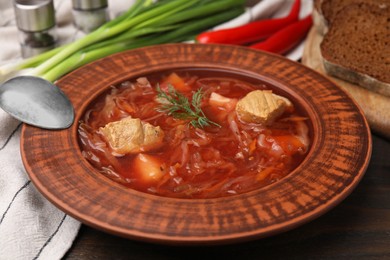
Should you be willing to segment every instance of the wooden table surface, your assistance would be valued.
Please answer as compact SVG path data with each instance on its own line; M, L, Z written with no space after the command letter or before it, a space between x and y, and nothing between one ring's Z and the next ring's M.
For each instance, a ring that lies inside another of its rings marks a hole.
M125 239L111 235L83 225L77 238L64 259L202 259L269 259L374 259L390 259L390 142L373 134L373 150L371 162L362 181L347 199L326 214L309 223L290 231L276 236L244 243L225 246L201 247L177 247L149 244Z
M362 181L347 199L326 214L309 223L288 232L271 237L244 243L223 246L201 247L178 247L150 244L126 239L108 234L90 227L83 225L76 240L64 259L163 259L297 259L390 259L390 141L373 134L373 148L371 162ZM248 1L256 4L258 0Z

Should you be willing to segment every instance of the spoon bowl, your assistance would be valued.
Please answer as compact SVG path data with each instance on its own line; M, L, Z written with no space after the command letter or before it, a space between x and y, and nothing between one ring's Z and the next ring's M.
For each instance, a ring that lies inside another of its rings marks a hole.
M70 127L74 120L74 110L72 104L63 92L56 86L50 82L41 78L32 76L20 76L11 79L3 83L0 87L0 107L12 116L25 123L45 129L64 129Z

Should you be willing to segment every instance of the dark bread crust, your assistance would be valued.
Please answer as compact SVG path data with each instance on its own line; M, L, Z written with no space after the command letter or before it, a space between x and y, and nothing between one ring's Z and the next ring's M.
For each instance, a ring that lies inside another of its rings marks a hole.
M331 25L337 14L347 6L349 5L356 4L366 4L377 5L390 4L390 0L323 0L320 5L321 13L324 17L324 19L329 23L327 24Z
M390 0L314 0L313 19L315 25L319 32L323 35L327 32L335 17L338 13L348 5L357 4L363 4L365 3L375 5L390 5Z
M353 4L345 7L334 17L331 25L320 46L322 56L325 69L328 74L362 86L385 95L390 96L390 5Z

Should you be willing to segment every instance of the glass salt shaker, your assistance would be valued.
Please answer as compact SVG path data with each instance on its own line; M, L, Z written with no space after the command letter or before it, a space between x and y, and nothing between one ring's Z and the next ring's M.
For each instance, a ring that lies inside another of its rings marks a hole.
M94 30L109 20L108 11L108 5L107 0L72 0L73 6L73 11L72 11L74 19L75 25L81 30L86 33L88 33Z
M56 46L57 38L56 27L55 12L52 0L14 0L14 7L16 23L19 30L19 38L21 46L22 57L25 58L33 56L49 50Z

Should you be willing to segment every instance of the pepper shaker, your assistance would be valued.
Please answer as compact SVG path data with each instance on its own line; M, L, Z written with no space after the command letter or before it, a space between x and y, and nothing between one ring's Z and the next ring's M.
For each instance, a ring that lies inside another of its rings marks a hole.
M103 24L108 21L109 17L108 16L108 5L107 0L72 0L73 6L73 11L72 11L74 19L75 24L78 28L86 33L88 33L94 30Z
M14 0L14 7L16 22L19 32L19 38L21 46L22 57L25 58L33 56L51 49L55 47L57 41L55 12L52 0Z

